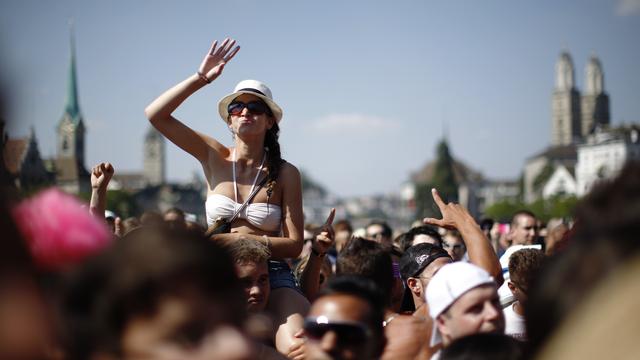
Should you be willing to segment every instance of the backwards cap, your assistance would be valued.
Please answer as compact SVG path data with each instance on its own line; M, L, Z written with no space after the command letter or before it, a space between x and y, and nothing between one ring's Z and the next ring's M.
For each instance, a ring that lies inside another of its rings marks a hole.
M434 324L431 341L432 346L441 342L442 337L437 327L436 318L453 304L457 299L470 290L479 286L487 284L495 284L493 278L483 269L470 263L464 262L455 262L444 266L434 275L427 287L426 292L426 298L429 308L429 314L434 320Z

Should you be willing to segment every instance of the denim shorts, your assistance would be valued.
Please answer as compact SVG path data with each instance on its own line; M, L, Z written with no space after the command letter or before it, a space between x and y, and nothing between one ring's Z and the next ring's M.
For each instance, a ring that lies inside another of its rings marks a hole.
M284 261L269 260L268 263L269 278L270 282L270 287L272 290L284 287L291 288L301 293L298 282L296 280L288 264Z

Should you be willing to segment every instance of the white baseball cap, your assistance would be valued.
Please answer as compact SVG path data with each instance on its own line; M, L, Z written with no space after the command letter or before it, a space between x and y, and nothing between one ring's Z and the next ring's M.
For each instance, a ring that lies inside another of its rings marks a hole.
M437 327L437 317L451 306L457 299L470 290L479 286L487 284L495 284L494 279L483 269L470 263L464 262L455 262L443 266L433 277L428 284L425 295L429 308L429 313L433 320L433 328L431 342L432 346L442 342L442 337Z

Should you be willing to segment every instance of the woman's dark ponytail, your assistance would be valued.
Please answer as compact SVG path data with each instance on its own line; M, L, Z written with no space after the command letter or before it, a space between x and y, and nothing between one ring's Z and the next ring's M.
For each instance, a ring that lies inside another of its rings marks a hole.
M281 166L285 162L281 157L280 146L278 140L280 130L278 125L275 121L272 127L266 131L264 145L267 151L267 167L268 171L267 192L268 198L270 198L277 180Z

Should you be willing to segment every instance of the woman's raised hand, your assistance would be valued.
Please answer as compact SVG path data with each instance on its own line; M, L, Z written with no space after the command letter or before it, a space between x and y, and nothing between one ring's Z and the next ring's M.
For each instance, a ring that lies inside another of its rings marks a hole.
M206 77L206 81L210 82L216 79L221 74L223 69L227 62L231 60L239 50L241 46L234 46L237 41L227 38L218 45L218 40L214 41L209 51L204 58L198 70L198 73Z

